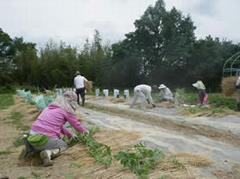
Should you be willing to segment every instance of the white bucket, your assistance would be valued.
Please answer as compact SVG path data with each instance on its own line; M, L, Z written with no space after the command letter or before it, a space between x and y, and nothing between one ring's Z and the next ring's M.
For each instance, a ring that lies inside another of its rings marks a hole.
M95 95L98 97L100 94L100 89L95 89Z
M127 99L129 98L129 91L130 90L126 89L124 91L124 98Z
M105 97L108 97L109 93L109 90L107 89L103 89L103 93Z
M114 89L114 98L119 98L119 90L118 89Z

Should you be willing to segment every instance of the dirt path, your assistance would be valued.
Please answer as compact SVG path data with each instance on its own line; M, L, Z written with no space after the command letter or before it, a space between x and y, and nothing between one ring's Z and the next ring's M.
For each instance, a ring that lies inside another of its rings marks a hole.
M240 121L238 116L226 116L221 118L205 117L190 117L182 116L178 115L176 109L167 109L161 108L147 109L143 111L136 109L129 109L128 102L123 102L115 103L107 98L93 98L88 99L87 104L88 107L95 110L99 110L111 114L131 119L148 124L165 128L171 130L180 132L186 135L200 135L217 140L223 141L229 143L236 146L236 147L240 147Z

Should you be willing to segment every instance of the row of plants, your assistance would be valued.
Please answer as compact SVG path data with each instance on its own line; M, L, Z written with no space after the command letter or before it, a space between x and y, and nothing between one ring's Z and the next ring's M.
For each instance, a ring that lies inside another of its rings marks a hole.
M94 135L98 130L99 132L99 128L91 128L88 134L84 134L76 133L77 137L73 139L75 140L69 140L66 138L64 138L65 141L69 143L70 147L78 143L85 145L88 149L89 154L94 158L96 162L102 164L106 167L110 167L114 158L121 163L123 167L128 169L132 171L139 179L143 179L148 178L149 173L151 172L162 159L164 159L164 155L163 152L158 149L153 150L148 148L144 145L142 144L138 144L133 147L133 148L126 151L121 151L114 155L110 146L98 142L94 139ZM27 100L28 99L28 95L26 95ZM73 127L72 130L74 131Z
M149 173L153 170L160 161L164 158L164 154L158 149L153 150L148 148L144 145L142 144L138 144L133 147L133 148L126 151L121 151L114 155L113 154L111 149L110 146L105 145L100 143L95 140L93 136L96 131L99 129L95 128L91 128L88 134L79 134L77 135L77 139L71 141L70 145L72 146L78 143L84 144L84 145L88 147L89 154L99 163L104 165L108 167L112 164L113 158L114 158L121 163L123 167L128 169L132 171L138 178L143 179L148 178Z
M78 133L76 138L70 142L70 146L72 146L79 142L80 143L85 145L86 146L87 146L89 154L99 163L104 165L107 167L109 167L112 163L112 159L113 159L112 155L112 151L110 147L96 141L93 136L94 134L98 129L96 128L91 128L88 134L82 134Z

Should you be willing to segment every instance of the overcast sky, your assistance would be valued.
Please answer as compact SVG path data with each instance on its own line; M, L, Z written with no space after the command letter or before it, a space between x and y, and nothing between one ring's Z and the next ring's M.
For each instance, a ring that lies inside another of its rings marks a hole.
M86 38L91 39L95 29L99 30L104 41L116 42L124 38L124 34L134 30L134 21L140 17L149 5L154 5L157 0L0 0L0 27L12 37L18 37L22 36L27 41L36 42L38 46L42 46L50 39L57 41L61 40L74 45L83 43ZM209 34L215 37L225 38L232 40L236 43L240 42L240 25L239 14L240 0L165 0L167 10L174 6L186 15L190 14L194 23L197 28L195 32L198 38L203 38Z

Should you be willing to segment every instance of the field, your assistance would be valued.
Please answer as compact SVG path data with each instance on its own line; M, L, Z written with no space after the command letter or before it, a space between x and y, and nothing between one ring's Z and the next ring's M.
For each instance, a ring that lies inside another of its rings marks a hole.
M36 118L38 111L35 106L28 103L22 98L15 95L7 94L0 97L6 101L4 105L0 104L0 161L0 178L6 177L19 179L30 178L61 178L65 179L78 178L130 178L153 178L160 179L177 178L182 179L205 178L213 179L214 178L231 178L236 179L240 178L240 153L239 149L240 143L240 127L239 114L231 110L225 111L218 110L214 112L210 109L191 110L176 108L171 105L162 103L158 103L156 108L152 109L148 107L142 111L137 107L133 109L129 109L130 100L117 99L100 97L88 96L86 102L86 108L80 107L77 112L78 118L89 128L96 127L100 129L94 135L94 139L98 142L111 147L114 156L121 151L133 150L133 146L140 143L153 150L159 149L165 157L155 163L154 168L148 170L148 176L140 176L133 172L135 166L123 167L118 160L114 157L111 165L107 167L95 161L89 154L88 149L85 145L77 144L70 148L59 157L54 160L54 166L45 168L41 166L41 162L37 157L27 161L22 161L17 158L24 147L21 142L21 138L22 134L30 129L31 124Z

